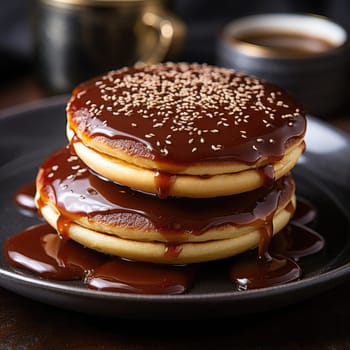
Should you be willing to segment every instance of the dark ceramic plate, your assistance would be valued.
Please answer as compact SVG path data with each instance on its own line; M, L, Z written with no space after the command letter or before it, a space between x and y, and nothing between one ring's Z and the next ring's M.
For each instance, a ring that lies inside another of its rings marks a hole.
M166 295L142 295L101 292L87 289L83 284L76 282L61 282L49 281L10 266L0 253L0 285L14 292L41 302L52 304L64 308L100 315L139 319L175 319L206 318L234 316L275 308L300 301L335 286L350 277L350 186L350 137L315 118L310 116L307 137L307 150L294 170L298 195L310 200L317 206L319 217L316 228L325 238L327 242L326 249L320 254L303 259L300 263L305 273L303 280L280 286L241 292L234 292L225 272L222 268L221 262L214 263L204 273L188 294L172 296ZM15 191L25 184L34 180L38 166L50 153L66 143L65 132L65 105L67 97L63 96L3 112L0 116L0 247L7 237L29 226L39 222L38 218L25 216L18 211L12 200Z

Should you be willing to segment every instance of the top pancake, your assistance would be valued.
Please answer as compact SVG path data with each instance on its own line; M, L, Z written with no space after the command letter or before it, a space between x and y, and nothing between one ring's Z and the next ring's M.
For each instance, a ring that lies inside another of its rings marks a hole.
M67 126L70 133L72 142L80 142L85 146L99 153L141 168L162 171L173 174L198 175L212 175L238 172L274 163L302 145L306 127L306 116L301 105L284 91L274 85L232 70L203 64L167 63L152 65L141 65L113 71L77 86L67 106Z

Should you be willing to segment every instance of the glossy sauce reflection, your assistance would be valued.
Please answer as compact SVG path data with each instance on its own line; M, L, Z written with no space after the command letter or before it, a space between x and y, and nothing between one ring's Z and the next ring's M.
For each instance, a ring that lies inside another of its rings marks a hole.
M235 289L239 291L251 289L256 289L269 287L284 284L301 279L304 274L298 263L299 259L318 253L324 249L325 245L325 241L323 237L313 230L305 225L298 223L298 218L302 223L311 224L314 219L315 208L310 205L305 205L305 201L303 201L300 209L295 217L283 230L273 237L270 243L263 251L259 251L258 259L255 252L248 252L234 258L229 271L229 275L233 284ZM297 201L297 209L299 205L299 201Z
M34 182L29 182L18 189L15 194L13 198L13 200L16 206L21 209L24 214L30 216L32 216L36 214L37 210L34 200L35 193L36 191L36 187Z
M29 228L9 238L5 244L5 255L8 262L13 266L26 269L45 278L56 280L82 280L89 288L101 290L146 294L175 294L184 293L192 284L197 269L197 265L170 266L136 262L124 260L117 257L111 257L83 247L77 243L59 238L55 230L47 224L43 223Z
M205 162L236 161L254 165L259 159L268 159L270 163L283 157L287 144L291 146L304 135L306 128L306 120L305 113L301 105L274 85L233 71L202 65L191 65L183 72L183 65L169 64L150 67L130 67L125 70L118 70L83 83L75 88L67 106L68 123L74 133L87 140L102 139L108 144L118 144L123 149L132 149L132 155L185 168L192 164L199 164ZM149 84L155 76L159 80L159 84ZM284 108L275 108L277 103L282 104ZM243 93L235 93L243 87ZM266 116L265 111L271 111ZM104 106L100 110L97 106Z
M168 174L163 172L157 171L154 176L154 180L157 190L157 194L160 199L164 199L168 197L171 189L172 184L176 181L176 175Z
M157 196L145 194L108 181L93 174L86 167L76 156L70 154L69 149L65 148L60 150L50 157L40 168L39 183L40 198L45 202L53 202L66 219L59 219L58 228L63 237L67 236L68 219L74 220L83 217L93 221L95 217L109 215L122 226L129 227L131 218L135 218L133 225L134 230L138 228L135 223L137 222L142 230L155 230L167 238L167 242L176 242L179 235L183 235L183 228L192 235L200 235L208 230L231 225L237 226L248 225L263 222L267 225L271 224L272 217L280 205L290 200L295 186L293 179L290 175L276 181L271 188L263 187L253 191L237 195L205 199L181 198L168 197L167 188L171 186L172 176L162 173L156 176L161 196L166 198L160 200Z
M86 272L93 269L106 259L104 256L91 250L87 249L72 241L68 241L60 239L55 230L47 224L43 223L29 228L9 238L5 244L5 255L8 261L14 266L27 269L49 279L62 280L68 280L83 279Z
M302 276L302 271L299 265L291 259L283 257L279 257L265 256L257 259L256 254L251 252L238 257L234 261L230 267L229 274L235 289L239 291L264 288L288 283L300 279Z
M170 266L136 262L113 258L108 262L97 267L87 278L87 286L93 289L143 294L181 294L187 291L192 284L196 273L196 266L192 265Z
M200 264L172 266L136 262L108 256L86 248L72 241L60 238L54 229L45 223L27 229L9 238L5 244L5 255L9 263L18 268L24 268L45 278L59 280L81 280L91 289L130 293L149 294L178 294L187 292L192 285L197 282L197 270L201 268ZM261 235L262 239L258 249L232 258L228 270L234 289L238 291L263 288L288 283L302 278L302 271L298 263L301 258L317 253L323 249L325 245L323 237L305 225L310 225L316 218L317 211L311 203L303 199L297 201L297 209L291 223L278 234L271 239L272 228L267 224ZM179 247L175 244L168 243L165 253L176 257L179 253ZM61 233L65 231L70 222L63 219L59 224ZM26 191L22 189L15 194L16 199L21 192L34 195L32 191ZM90 195L97 195L96 189L89 187ZM23 188L33 189L33 185L27 185Z

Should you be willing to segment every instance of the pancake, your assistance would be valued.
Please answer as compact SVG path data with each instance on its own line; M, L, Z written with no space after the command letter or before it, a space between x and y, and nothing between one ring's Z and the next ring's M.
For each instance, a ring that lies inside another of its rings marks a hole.
M210 197L229 195L252 190L261 186L266 182L266 173L273 181L287 174L295 165L304 149L304 138L306 127L306 116L301 105L279 87L250 76L228 69L203 64L166 63L153 65L140 65L113 71L81 84L74 90L67 106L67 134L73 150L89 167L102 176L135 189L163 196ZM164 192L159 185L159 177L169 180L163 182Z
M219 259L237 254L260 245L267 244L268 240L288 223L294 213L295 203L295 186L292 176L288 174L268 187L264 187L238 195L204 199L182 198L170 197L162 200L155 196L135 191L102 178L91 172L77 156L71 154L68 146L51 155L40 167L36 181L36 204L44 218L65 238L70 238L83 245L101 252L125 258L158 263L188 263Z
M102 175L110 180L141 191L156 194L161 198L165 198L169 196L196 198L210 198L220 196L232 195L256 189L269 182L273 182L288 173L296 164L300 156L305 149L303 144L293 147L281 160L277 161L270 165L262 166L256 169L251 168L243 171L213 175L187 175L163 173L158 170L147 169L139 167L121 160L116 159L87 147L82 142L74 142L74 151L84 162L89 167L97 173Z
M185 264L205 262L231 257L257 247L261 239L261 230L258 228L237 237L224 239L201 242L193 242L172 244L161 242L137 241L119 238L118 236L105 234L101 232L95 231L75 223L70 223L67 229L70 238L84 246L102 253L113 255L132 260L162 264ZM292 215L287 211L282 211L273 220L274 231L272 232L271 236L279 232L287 224ZM43 207L42 212L47 222L57 229L58 213L54 211L48 206Z

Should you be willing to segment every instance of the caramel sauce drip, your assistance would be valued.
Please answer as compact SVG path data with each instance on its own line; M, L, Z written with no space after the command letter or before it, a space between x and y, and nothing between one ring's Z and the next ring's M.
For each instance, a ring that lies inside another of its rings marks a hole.
M172 186L176 179L176 175L174 175L158 171L157 171L154 176L155 183L157 190L157 194L160 199L164 199L168 197Z
M94 251L84 248L77 243L60 239L55 230L47 224L43 223L29 228L7 239L4 248L5 255L9 263L17 267L24 268L36 273L43 277L58 280L70 280L83 279L86 272L91 270L105 261L106 257Z
M267 165L258 169L263 179L263 186L269 188L271 188L275 182L275 171L273 165Z
M40 195L44 203L53 202L63 216L58 221L59 231L65 238L67 234L67 228L70 222L83 217L93 222L94 220L107 224L145 230L149 229L156 230L166 236L169 242L176 242L176 235L185 234L199 235L212 228L225 227L229 225L238 226L271 221L273 215L279 206L288 203L294 191L294 183L291 176L287 176L275 182L272 188L264 188L238 195L213 198L209 199L168 198L160 200L157 196L147 195L105 180L91 173L81 161L75 155L71 155L67 147L50 156L42 165L39 173L38 180Z
M144 294L181 294L187 291L192 284L196 273L197 265L183 265L179 266L159 265L155 264L130 261L114 258L111 261L100 266L94 270L87 280L87 286L93 289L122 292Z
M72 241L60 239L55 230L45 223L24 230L6 240L4 249L6 258L11 265L29 270L45 278L56 280L82 280L89 288L108 291L147 294L178 294L186 292L191 285L196 274L197 266L193 265L170 266L128 261L115 257L111 257L86 248Z
M62 215L59 215L59 216L56 223L58 233L62 239L64 239L68 240L69 238L69 231L71 224L72 223L70 219L67 218Z
M305 224L311 224L315 217L316 209L312 204L304 200L297 200L295 215L290 223L269 241L270 236L264 231L262 237L264 244L259 244L258 257L255 252L245 253L235 258L230 267L229 274L235 290L259 289L287 283L301 279L303 273L297 262L301 259L319 253L324 249L326 243L323 237Z
M129 154L156 161L184 167L194 163L232 161L252 164L261 159L271 162L282 158L286 148L297 142L304 136L306 128L306 116L301 105L278 87L250 76L227 69L202 64L168 63L155 65L131 67L110 72L80 85L74 90L67 107L69 125L78 136L88 140L96 138Z
M249 289L259 289L284 284L300 279L302 274L300 266L290 258L279 258L271 257L268 259L257 259L255 254L249 253L251 254L245 254L237 258L232 264L229 271L230 277L236 290L241 291Z
M260 229L260 238L258 248L258 258L261 259L267 254L273 233L273 226L272 217L269 217L264 223Z
M293 201L289 202L285 208L285 209L288 213L293 214L293 218L295 217L296 211L297 211L293 202L291 202ZM298 202L299 204L299 200L298 198Z
M325 246L325 242L324 238L312 229L306 226L293 222L283 229L279 234L275 236L270 245L269 250L272 254L278 254L290 257L297 261L303 257L312 255L317 253L321 251Z
M182 250L181 245L177 244L175 244L167 243L165 247L164 256L167 257L174 258L178 257Z
M28 270L45 278L57 280L82 280L88 288L126 293L155 294L178 294L187 292L196 281L199 264L174 266L135 262L108 256L86 248L70 240L61 239L55 230L45 223L21 231L6 240L4 246L4 253L7 260L11 265ZM296 215L292 223L272 238L269 244L271 229L269 225L265 226L267 231L262 233L264 243L259 246L258 253L254 250L232 258L229 268L229 275L235 290L258 289L288 283L302 278L302 271L297 261L305 257L322 251L325 245L324 237L297 221L311 223L315 218L316 209L306 200L298 201ZM176 257L180 250L176 244L168 243L165 253ZM94 195L98 194L94 188L88 188L87 193ZM54 166L55 171L59 170Z
M31 216L35 215L37 213L37 209L35 203L34 198L36 190L35 182L31 182L24 185L17 190L13 198L14 204L25 214Z
M311 202L307 200L302 198L298 198L298 200L295 212L293 216L293 221L297 221L300 224L307 225L311 224L316 220L318 213L317 214L317 209L315 207Z

